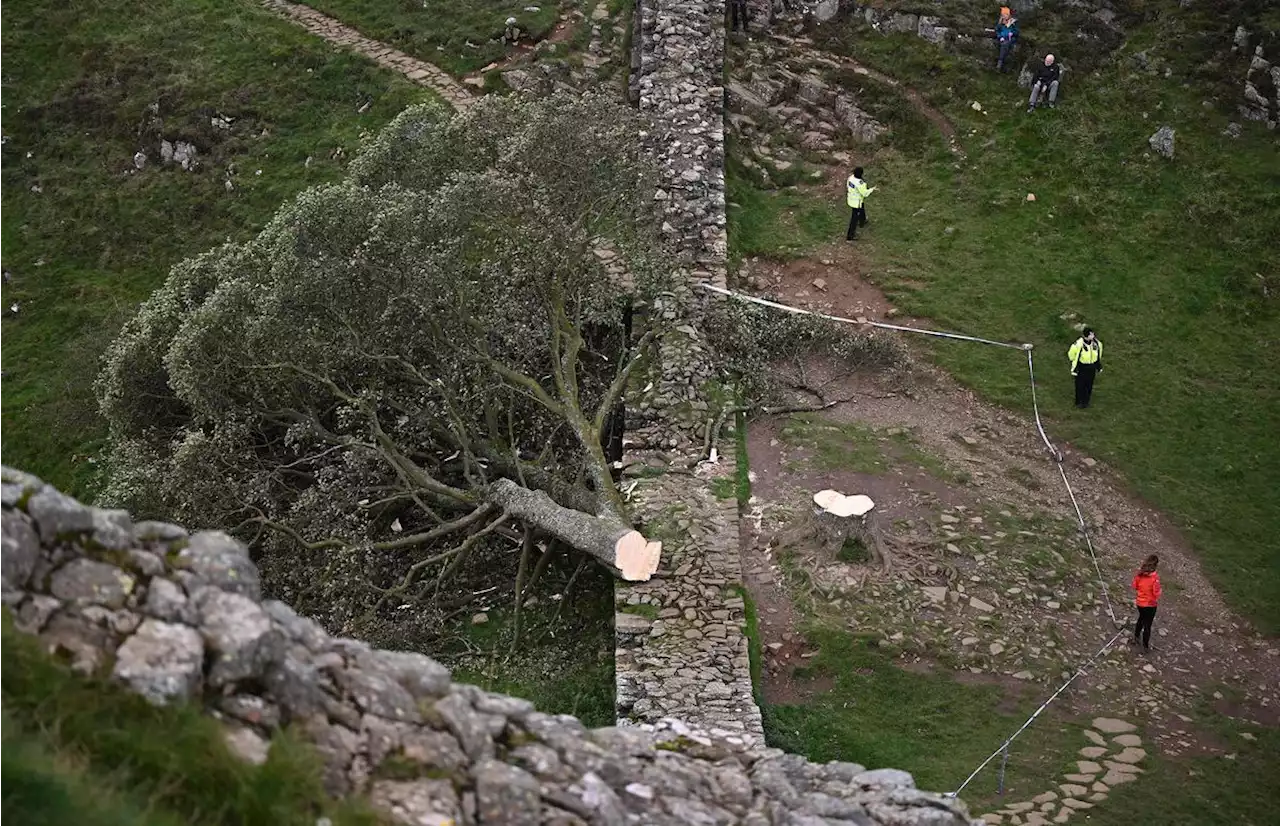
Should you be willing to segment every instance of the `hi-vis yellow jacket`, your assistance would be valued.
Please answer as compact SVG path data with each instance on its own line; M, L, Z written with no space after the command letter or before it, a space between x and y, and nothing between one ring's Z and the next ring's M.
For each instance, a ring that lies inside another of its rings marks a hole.
M1096 338L1091 344L1084 341L1082 336L1068 349L1068 357L1071 363L1071 370L1073 374L1076 372L1079 364L1091 365L1100 362L1102 351L1101 341Z
M869 188L865 182L853 175L850 175L847 181L847 203L850 208L861 208L865 198L875 190L874 186Z

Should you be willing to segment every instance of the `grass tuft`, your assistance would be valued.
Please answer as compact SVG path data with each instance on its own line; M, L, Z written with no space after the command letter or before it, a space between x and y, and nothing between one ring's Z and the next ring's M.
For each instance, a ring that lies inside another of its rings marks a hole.
M203 715L196 704L160 708L103 680L81 678L42 652L34 639L13 630L6 616L3 627L3 668L0 679L4 708L3 800L5 818L23 824L85 823L166 826L173 824L244 824L313 826L322 815L339 824L375 824L377 819L355 801L339 805L327 798L321 785L321 764L316 754L287 732L275 736L267 764L256 768L231 755L224 744L219 723Z

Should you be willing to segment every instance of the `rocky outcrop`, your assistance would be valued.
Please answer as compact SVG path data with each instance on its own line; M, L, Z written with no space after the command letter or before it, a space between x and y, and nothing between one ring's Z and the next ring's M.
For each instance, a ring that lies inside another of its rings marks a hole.
M736 136L752 147L760 163L785 171L797 157L782 159L766 144L779 132L789 133L804 150L829 153L851 141L856 144L873 142L886 134L887 128L859 106L854 96L825 76L822 69L835 70L839 65L829 60L803 71L791 68L782 52L769 44L751 50L752 71L745 80L732 82L728 85L727 106L735 113L732 119Z
M971 38L962 36L958 38L951 27L941 25L940 17L905 13L882 8L877 6L849 3L849 8L852 13L862 18L874 29L884 34L904 33L911 34L939 46L943 46L956 40L967 41Z
M1280 66L1266 59L1263 43L1256 43L1253 47L1243 85L1241 102L1236 106L1241 118L1266 124L1267 128L1274 129L1280 120ZM1242 54L1248 54L1253 36L1245 27L1241 26L1236 29L1232 51Z
M538 713L529 702L453 682L447 669L422 654L379 650L352 639L334 638L280 602L262 599L257 572L244 546L222 532L189 533L177 525L132 521L126 512L90 509L25 473L2 470L3 602L17 628L85 674L102 672L155 704L198 702L225 724L227 746L247 762L265 762L275 733L287 724L309 739L323 760L325 786L334 795L362 794L398 823L411 824L759 824L859 824L957 826L972 823L960 802L917 790L909 774L891 769L872 771L851 763L812 764L797 756L717 739L672 719L642 728L587 729L574 718Z

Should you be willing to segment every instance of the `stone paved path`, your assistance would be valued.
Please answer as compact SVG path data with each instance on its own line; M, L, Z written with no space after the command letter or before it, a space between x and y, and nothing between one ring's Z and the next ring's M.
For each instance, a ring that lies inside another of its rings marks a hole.
M1113 718L1096 718L1084 734L1089 744L1080 749L1075 771L1066 773L1056 789L1047 791L1026 801L1006 804L999 809L983 816L985 822L994 826L1047 826L1051 823L1060 824L1106 800L1113 787L1136 780L1143 770L1137 765L1147 757L1133 723Z
M359 32L305 5L282 0L262 0L264 6L296 23L308 31L334 44L368 57L380 65L404 75L411 81L433 90L454 108L462 109L477 100L467 89L450 75L437 67L406 54L384 43L365 37Z

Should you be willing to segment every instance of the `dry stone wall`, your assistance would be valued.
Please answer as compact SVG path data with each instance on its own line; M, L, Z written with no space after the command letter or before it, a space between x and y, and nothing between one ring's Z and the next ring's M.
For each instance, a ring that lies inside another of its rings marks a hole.
M717 499L711 486L717 477L726 477L731 491L735 465L732 453L702 463L706 430L720 418L710 398L712 360L699 332L700 281L725 285L727 256L724 174L724 0L638 0L633 21L632 100L655 124L643 139L660 164L660 184L653 197L664 207L663 231L675 245L688 276L682 285L652 308L673 331L664 337L648 386L630 401L628 476L624 486L647 533L664 541L662 561L653 580L616 585L616 713L620 724L652 724L675 717L713 732L741 749L763 746L761 715L753 696L742 599L732 590L741 582L737 501Z
M519 826L585 826L589 824L687 824L953 826L971 823L961 803L915 789L910 774L890 769L871 771L851 763L812 764L799 757L720 740L672 720L648 727L588 730L575 718L538 713L529 702L453 682L446 668L422 654L374 649L356 640L336 638L280 602L261 599L259 575L244 546L220 531L191 533L176 525L133 521L127 512L91 509L25 473L2 469L2 600L18 632L36 636L43 647L83 674L108 673L115 682L155 703L198 702L225 724L227 746L247 762L265 762L275 733L287 724L308 738L323 759L325 787L334 795L364 794L396 822L418 826L465 824Z
M650 582L621 585L616 589L616 660L618 721L654 722L671 716L708 730L725 739L746 746L763 746L761 713L753 698L743 599L737 589L741 582L737 500L733 496L735 465L732 450L714 463L702 462L690 474L670 472L670 457L649 456L649 461L634 466L635 481L626 484L636 508L647 517L647 530L664 541L660 571Z
M672 239L695 280L709 280L724 286L727 249L725 207L723 96L722 77L724 50L724 0L638 0L636 14L638 37L630 82L634 102L654 120L654 129L643 137L661 166L662 181L654 199L663 203L666 215L663 232Z

